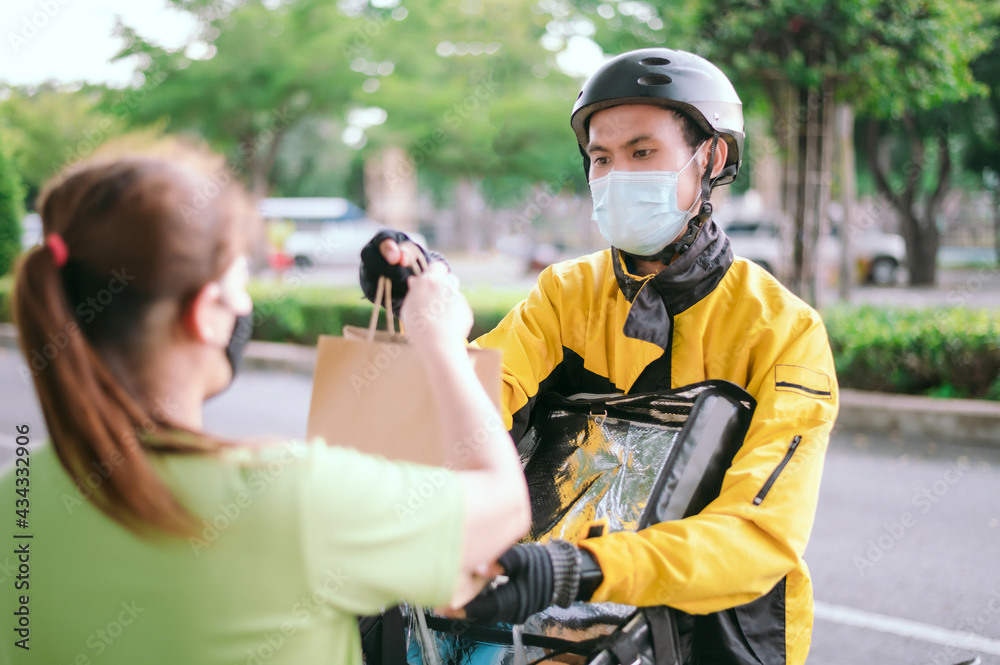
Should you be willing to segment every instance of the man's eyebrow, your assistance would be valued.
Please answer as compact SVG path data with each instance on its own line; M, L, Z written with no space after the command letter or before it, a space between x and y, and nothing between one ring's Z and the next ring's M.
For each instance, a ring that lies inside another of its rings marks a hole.
M643 141L652 140L654 136L647 134L642 134L633 138L624 144L623 147L629 147L633 146L638 143Z
M652 140L654 137L648 134L642 134L634 137L622 145L622 147L630 147L643 141ZM602 145L596 144L591 144L587 146L587 154L598 151L610 152L610 149Z

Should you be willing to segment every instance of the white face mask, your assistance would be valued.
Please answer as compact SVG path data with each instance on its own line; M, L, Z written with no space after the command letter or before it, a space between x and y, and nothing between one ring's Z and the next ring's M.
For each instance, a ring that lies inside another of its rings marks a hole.
M661 171L612 172L590 182L593 202L593 220L597 222L602 236L614 247L639 256L650 256L660 251L680 235L698 202L697 197L688 210L679 210L677 202L679 177L695 159L697 150L679 172Z

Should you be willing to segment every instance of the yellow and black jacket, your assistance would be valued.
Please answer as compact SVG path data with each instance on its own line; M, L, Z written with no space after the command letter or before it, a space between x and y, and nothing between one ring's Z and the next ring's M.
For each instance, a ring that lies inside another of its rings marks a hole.
M809 649L813 615L812 589L808 569L802 557L813 525L825 452L838 407L838 392L829 341L819 315L754 263L733 256L728 237L710 220L689 251L656 276L639 277L631 274L619 250L607 250L546 268L526 300L509 313L497 328L475 341L478 346L503 350L503 410L515 442L526 432L536 397L542 393L636 393L675 388L711 379L727 380L741 386L758 401L750 429L726 476L719 497L697 515L653 526L636 533L618 532L580 542L598 560L605 578L592 599L642 606L667 605L694 616L688 618L689 663L804 663Z

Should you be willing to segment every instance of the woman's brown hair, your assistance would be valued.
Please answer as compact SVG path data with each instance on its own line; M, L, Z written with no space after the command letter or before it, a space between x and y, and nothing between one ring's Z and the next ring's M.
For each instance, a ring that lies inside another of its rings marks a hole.
M64 468L101 511L143 537L158 531L181 537L192 532L195 520L157 475L150 457L167 452L201 452L217 450L225 443L171 423L169 408L151 402L134 380L132 370L147 351L148 312L164 303L176 303L179 317L202 286L218 278L246 248L249 226L256 218L250 201L219 158L201 148L175 142L158 145L157 153L95 158L59 175L43 189L38 206L45 236L57 234L67 249L65 263L57 265L58 253L44 244L27 253L17 269L14 298L14 314L22 351L31 371L52 443Z

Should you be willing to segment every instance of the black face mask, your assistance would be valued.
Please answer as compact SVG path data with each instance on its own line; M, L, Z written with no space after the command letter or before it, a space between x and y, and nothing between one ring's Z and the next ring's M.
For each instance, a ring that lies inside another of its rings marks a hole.
M253 328L252 314L237 316L231 338L227 345L225 350L226 356L231 366L232 374L234 379L240 367L245 349L247 344L250 340Z

